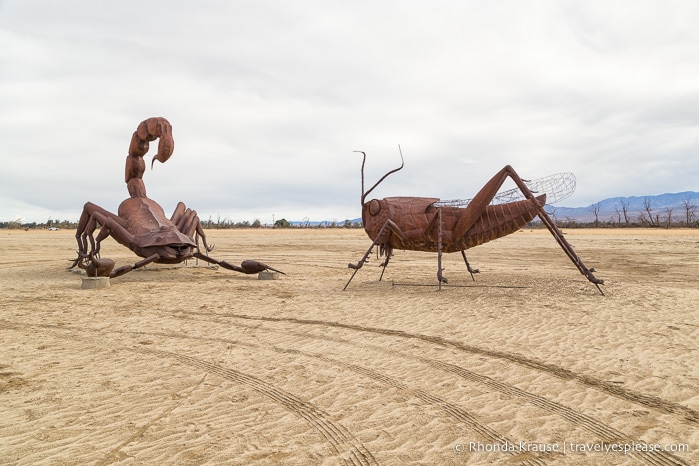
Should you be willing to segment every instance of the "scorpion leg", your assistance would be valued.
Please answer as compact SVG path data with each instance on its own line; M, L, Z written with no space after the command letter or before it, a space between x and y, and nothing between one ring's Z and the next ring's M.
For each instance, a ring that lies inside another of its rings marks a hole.
M84 207L77 228L75 236L78 247L78 256L69 268L74 268L79 262L83 262L87 257L88 245L88 236L93 243L92 235L97 226L94 215L99 207L89 202L84 205Z
M90 235L96 226L90 225L91 215L84 209L81 215L75 235L78 247L78 257L75 261L70 268L74 268L81 259L81 255L86 253L87 249L86 233L84 232L91 228Z
M184 203L179 202L171 218L172 222L180 232L190 237L196 236L197 251L193 256L206 262L219 265L227 269L247 274L255 274L266 270L270 270L284 274L284 272L269 266L261 262L250 260L243 261L240 266L234 265L226 261L221 261L208 256L208 252L213 251L213 245L209 246L206 240L206 235L197 214L194 210L187 208ZM200 237L204 247L204 254L200 250L198 240Z
M179 201L170 219L172 223L179 227L180 225L180 221L186 209L186 207L184 203Z
M119 243L127 247L131 247L135 242L133 234L128 231L115 217L98 214L95 217L98 223L102 224L102 227L97 237L93 243L93 250L95 254L99 254L101 242L109 236L111 236Z
M185 212L180 222L178 229L184 233L188 236L193 237L199 223L199 219L197 215L196 211L188 208Z
M110 273L110 278L115 278L131 271L142 267L146 265L159 259L160 255L156 253L138 262L133 265L128 265L122 266L118 268Z
M208 252L211 252L214 248L213 244L209 246L206 239L206 235L199 219L195 212L196 223L194 229L194 233L196 237L195 241L197 245L197 249L199 249L199 244L198 240L201 238L204 248L205 253L208 255Z
M198 222L196 227L197 243L198 245L198 238L201 238L204 248L207 253L212 251L214 249L214 245L213 244L209 246L207 243L206 239L206 235L200 222Z
M87 215L82 230L81 234L76 233L75 238L78 242L78 255L68 269L73 269L76 265L82 269L88 270L90 262L92 262L92 259L96 254L99 258L99 252L95 252L95 239L93 235L94 232L97 228L97 221L94 215ZM88 254L87 245L88 238L90 241L90 251ZM77 231L81 231L80 227Z
M213 250L213 245L209 246L206 240L206 236L196 211L187 208L183 202L179 202L171 218L172 223L176 226L179 231L193 238L197 236L195 240L198 250L199 248L197 238L201 238L203 243L205 252L209 252Z
M91 247L89 254L83 253L82 256L86 262L84 267L88 271L96 270L94 273L98 276L107 276L114 278L122 275L134 269L139 268L159 258L159 254L155 254L133 265L122 266L112 271L114 265L113 261L106 259L95 259L99 254L101 242L109 236L112 236L118 243L128 246L134 242L133 235L123 226L120 218L107 215L105 215L100 211L94 211L85 230L90 241ZM93 233L97 223L102 226L96 238L94 238Z
M471 275L472 280L475 281L474 273L475 274L476 274L480 273L478 269L473 269L469 263L466 257L464 249L463 251L462 249L461 253L466 265L467 269Z
M88 262L90 254L98 254L99 248L95 242L93 234L96 228L98 223L104 225L107 218L115 219L116 224L126 223L122 219L108 211L88 201L84 206L75 235L78 246L78 256L69 268L74 268L80 261L84 262L84 266ZM90 253L88 253L88 240L90 245Z

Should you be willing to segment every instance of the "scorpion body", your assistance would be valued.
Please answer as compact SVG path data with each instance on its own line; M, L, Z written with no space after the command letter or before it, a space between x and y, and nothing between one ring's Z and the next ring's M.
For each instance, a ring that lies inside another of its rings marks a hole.
M152 159L151 168L156 160L164 163L169 159L174 149L171 124L164 118L157 117L145 120L139 124L131 139L125 167L125 179L130 197L121 203L116 215L91 202L85 203L77 230L78 255L70 268L77 266L85 270L89 276L107 276L114 278L150 263L176 264L192 258L198 258L234 271L249 274L270 270L283 273L261 262L249 260L243 261L239 266L207 256L214 247L207 244L206 236L196 212L179 202L172 216L168 218L159 204L147 196L145 186L142 179L145 169L144 155L148 152L149 142L159 138L158 152ZM113 271L113 261L99 258L101 242L109 236L144 259L132 265L122 266ZM100 229L96 239L93 234L99 225ZM199 245L199 239L203 245L203 253Z

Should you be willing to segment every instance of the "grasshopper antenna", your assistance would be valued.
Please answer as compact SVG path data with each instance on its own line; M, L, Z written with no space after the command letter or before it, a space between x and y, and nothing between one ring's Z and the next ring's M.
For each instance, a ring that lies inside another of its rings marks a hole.
M398 145L401 159L401 166L392 170L388 172L384 175L367 191L363 193L361 200L363 206L365 199L368 194L372 191L386 178L390 175L400 170L404 167L404 161L400 145ZM364 162L362 168L362 191L363 189L363 174Z
M361 203L363 206L365 196L364 189L364 170L366 158L366 153L362 151L354 151L352 152L358 153L362 153L363 155L363 159L361 169L361 191L362 189Z

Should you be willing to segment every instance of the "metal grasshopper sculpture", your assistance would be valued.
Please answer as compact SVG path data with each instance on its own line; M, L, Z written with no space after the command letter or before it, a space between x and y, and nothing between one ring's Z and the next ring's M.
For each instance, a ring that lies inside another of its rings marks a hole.
M386 257L382 264L381 279L395 249L432 252L437 252L437 277L439 287L448 280L442 274L442 254L460 251L471 277L479 270L471 268L464 251L468 249L515 232L538 216L580 272L604 294L599 285L605 282L593 275L594 269L587 268L544 209L547 197L545 193L536 196L530 187L532 183L521 179L512 167L508 165L498 172L470 201L441 201L437 198L411 197L391 197L380 200L374 199L367 202L366 198L386 177L402 169L404 165L403 157L401 152L401 166L388 172L368 190L364 192L364 169L366 154L361 151L355 151L363 154L361 173L362 177L362 219L365 231L373 242L359 262L347 264L354 271L344 288L345 290L359 269L364 265L375 246L379 246L379 254ZM555 183L557 179L567 180L570 188L572 174L560 174L538 180L540 185ZM511 178L518 187L508 191L498 192L507 178ZM522 199L492 205L492 201L518 197Z
M78 254L70 268L78 267L86 270L87 276L117 277L151 263L176 264L192 258L219 265L227 269L247 274L252 274L267 270L282 272L258 261L246 260L239 266L207 256L214 246L207 245L206 236L196 212L186 207L184 203L179 202L172 216L168 219L160 205L146 196L146 190L142 178L145 168L144 155L149 151L149 142L159 138L158 153L152 158L151 169L156 159L164 164L170 157L174 149L171 126L166 118L148 118L140 123L132 137L126 162L126 173L125 178L130 196L120 204L116 215L90 202L86 203L78 224L76 235ZM126 265L113 270L114 264L112 260L99 257L101 242L109 236L144 259L132 265ZM93 233L99 224L101 228L95 240ZM203 254L199 244L200 238L203 244Z

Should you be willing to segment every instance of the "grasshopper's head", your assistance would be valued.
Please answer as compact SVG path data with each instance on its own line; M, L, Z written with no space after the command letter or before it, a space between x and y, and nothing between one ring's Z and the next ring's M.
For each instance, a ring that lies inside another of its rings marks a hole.
M372 240L374 240L385 223L390 217L388 200L384 199L381 200L373 199L362 204L362 220L364 228L367 233Z

